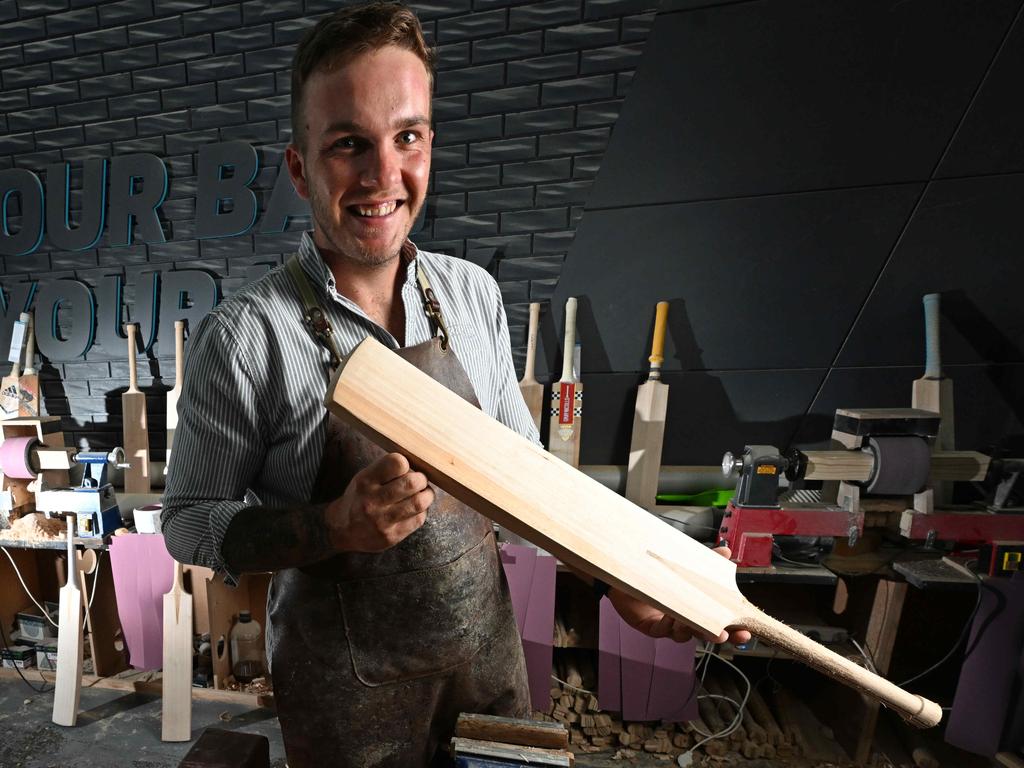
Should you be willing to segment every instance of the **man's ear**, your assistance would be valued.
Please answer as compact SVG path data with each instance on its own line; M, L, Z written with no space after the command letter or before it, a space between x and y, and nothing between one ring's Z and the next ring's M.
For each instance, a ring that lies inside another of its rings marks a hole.
M305 173L303 154L293 142L287 146L285 150L285 158L293 185L299 197L305 200L309 200L308 182Z

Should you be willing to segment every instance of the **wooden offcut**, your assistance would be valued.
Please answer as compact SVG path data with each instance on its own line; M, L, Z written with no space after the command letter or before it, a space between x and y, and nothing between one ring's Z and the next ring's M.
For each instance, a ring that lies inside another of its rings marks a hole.
M481 714L464 713L459 715L456 725L455 733L457 737L517 745L556 749L568 749L568 732L564 726L558 723L547 723L538 721Z
M75 726L80 700L81 682L84 662L83 611L82 593L79 584L79 576L74 546L74 527L75 515L67 515L67 546L68 560L66 584L61 588L59 598L58 648L52 719L57 725Z
M189 741L191 737L192 642L193 610L192 596L184 590L182 564L175 561L172 589L163 596L162 734L161 741Z
M543 405L544 385L537 380L535 374L535 365L540 306L539 302L530 303L527 350L523 377L519 383L520 390L525 403L539 432L541 422L541 414Z
M655 506L662 452L669 387L661 381L661 367L664 360L664 348L669 302L657 302L651 353L649 357L650 369L647 381L638 388L635 407L628 464L625 494L627 499L644 508L651 509Z
M124 488L126 493L149 493L151 488L148 428L145 395L138 387L136 359L136 324L126 324L128 346L129 376L129 387L122 395L123 431L124 450L128 466L124 471Z
M386 449L401 452L435 484L507 528L555 555L563 562L663 610L704 634L717 637L725 628L744 628L831 676L878 699L919 726L935 725L942 714L937 705L903 690L761 612L741 595L736 585L734 564L608 489L483 413L376 341L368 338L340 365L331 382L325 404L335 414Z

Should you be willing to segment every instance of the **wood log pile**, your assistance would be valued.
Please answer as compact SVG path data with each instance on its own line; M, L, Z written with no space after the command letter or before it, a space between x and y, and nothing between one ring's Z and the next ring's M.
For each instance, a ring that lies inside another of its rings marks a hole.
M735 678L726 674L705 677L702 694L698 701L699 717L688 723L648 722L624 722L618 714L601 711L595 694L596 686L593 666L585 655L565 656L555 659L555 676L563 682L553 681L550 691L550 706L547 711L534 713L534 718L542 721L562 723L569 731L569 747L571 751L587 753L614 751L617 757L628 758L644 753L667 761L690 749L708 734L726 730L736 717L736 708L721 695L740 703L745 685L737 685ZM777 707L771 706L763 695L755 689L750 694L739 723L728 735L705 742L697 751L720 758L734 752L746 758L788 759L802 754L800 729L794 720L780 718Z

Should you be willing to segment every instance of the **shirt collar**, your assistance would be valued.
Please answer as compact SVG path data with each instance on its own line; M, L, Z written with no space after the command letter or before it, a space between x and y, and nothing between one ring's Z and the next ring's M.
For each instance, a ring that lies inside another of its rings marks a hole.
M322 286L329 296L336 295L336 282L333 274L324 261L313 239L311 231L305 231L302 235L298 251L298 257L300 264L316 286ZM406 267L406 284L415 280L415 266L420 253L416 245L410 240L406 239L402 246L400 255L402 262Z

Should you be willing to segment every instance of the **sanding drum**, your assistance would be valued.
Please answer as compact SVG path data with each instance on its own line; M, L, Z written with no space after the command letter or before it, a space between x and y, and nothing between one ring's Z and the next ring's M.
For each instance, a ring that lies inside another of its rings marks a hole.
M34 449L41 443L37 437L30 436L28 437L14 437L6 439L0 446L0 469L6 477L32 480L38 476L39 472L37 457Z
M915 436L891 436L868 438L865 452L870 452L873 458L873 470L870 478L865 486L866 492L881 495L907 495L921 492L927 486L931 465L931 449L927 439Z

